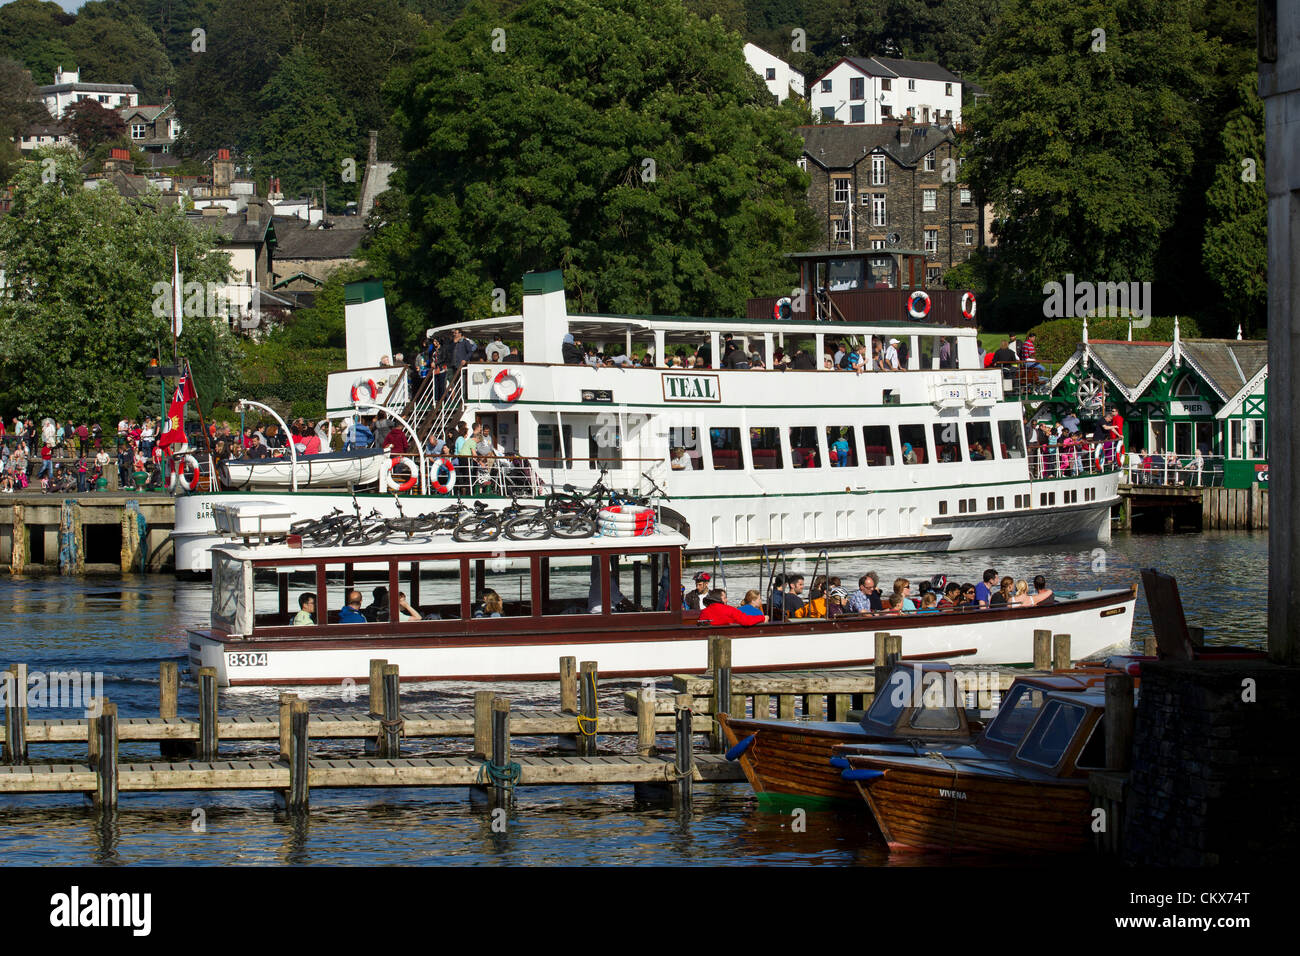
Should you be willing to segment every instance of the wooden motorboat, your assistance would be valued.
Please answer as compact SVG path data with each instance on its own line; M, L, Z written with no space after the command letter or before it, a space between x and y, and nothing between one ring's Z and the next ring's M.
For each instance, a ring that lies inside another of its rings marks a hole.
M350 485L359 487L377 485L385 471L390 456L381 449L366 448L354 450L300 456L295 460L288 456L259 459L228 459L220 465L220 477L223 487L231 489L290 489L296 482L297 489L345 488Z
M862 798L855 784L842 778L843 753L881 752L909 755L931 752L949 752L968 758L1006 759L1024 731L1026 707L1040 706L1045 692L1086 691L1104 678L1091 673L1018 676L1004 696L1005 716L991 737L982 722L964 706L964 693L954 686L952 669L946 662L917 662L893 667L881 694L877 694L860 722L746 719L719 716L729 747L728 756L738 760L760 801L789 797L854 802Z
M836 752L849 763L841 774L860 791L890 848L1017 853L1079 852L1090 846L1090 797L1087 778L1091 771L1105 769L1104 692L1092 689L1081 692L1047 692L1038 707L1026 706L1018 710L1010 699L1008 717L993 742L1002 747L1030 711L1036 714L1009 757L992 751L973 755L938 752L907 755L848 747Z

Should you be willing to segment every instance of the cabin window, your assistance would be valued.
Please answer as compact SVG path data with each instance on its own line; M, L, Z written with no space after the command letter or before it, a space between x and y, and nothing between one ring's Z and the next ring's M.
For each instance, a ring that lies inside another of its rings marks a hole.
M420 620L457 620L461 618L461 562L457 560L421 560L413 573L410 562L399 567L399 592L405 593L407 602L420 616ZM399 619L404 621L415 620L404 616Z
M714 470L740 470L743 466L740 428L717 427L709 430L712 459Z
M856 467L858 463L855 429L850 426L832 426L825 429L828 454L832 467Z
M227 557L218 555L214 563L213 578L213 621L220 621L233 629L243 587L243 562Z
M527 617L533 614L531 562L527 556L512 558L498 555L491 558L472 559L469 563L470 572L473 576L471 615L476 618L509 617Z
M612 555L608 557L611 603L612 613L637 612L648 612L656 610L665 593L668 560L666 555L643 554ZM661 579L655 579L657 569Z
M779 437L779 429L774 427L757 427L749 429L751 452L754 470L762 470L779 469L783 467L781 447Z
M349 591L356 590L360 599L360 608L364 609L371 601L371 597L367 596L364 587L358 587L353 566L341 563L333 563L325 566L326 608L317 607L317 623L339 624L340 613L346 604Z
M320 609L315 606L317 594L315 566L300 566L278 571L270 568L255 569L254 579L256 624L261 627L294 625L300 610L308 610L312 617L311 624L322 623ZM305 608L300 601L308 596L312 599Z
M699 470L703 467L698 429L694 427L678 427L669 429L670 464L674 470ZM685 454L679 458L677 455L677 449L682 449Z
M1016 755L1026 762L1049 768L1056 767L1060 762L1064 753L1087 714L1087 708L1081 705L1058 700L1047 701L1042 713L1026 736Z
M893 730L902 710L912 703L914 674L911 667L899 667L890 672L883 692L876 693L864 720Z
M926 464L928 459L926 453L925 429L923 425L917 424L898 425L902 464Z
M1011 420L998 421L999 439L1003 458L1025 458L1023 427L1020 422Z
M941 516L947 514L948 508L948 503L945 499L938 502L938 512Z
M1019 742L1042 708L1046 696L1042 689L1028 684L1021 684L1010 689L999 710L996 717L986 730L986 738L1007 745L1013 745Z
M579 559L580 566L574 567L565 566L566 562L555 562L548 558L542 558L542 591L545 596L543 607L543 615L564 615L597 613L601 601L600 556L591 555L588 560Z
M1087 741L1075 762L1076 768L1102 770L1107 769L1105 747L1105 719L1104 714L1094 726Z
M863 427L863 461L869 466L885 466L894 464L894 456L891 433L888 426L880 425L868 425Z
M945 730L960 730L961 720L957 710L958 703L955 691L955 679L950 671L924 673L921 678L922 689L918 700L914 701L914 708L908 719L908 726L913 729L930 731Z
M934 436L936 461L940 463L961 463L962 455L959 438L959 425L954 421L935 423L932 427Z
M809 426L802 426L789 428L789 436L792 464L793 468L817 468L821 466L820 454L817 437L817 428Z
M572 428L569 424L562 427L555 424L539 424L537 428L538 442L538 467L544 469L571 467L572 449Z
M992 431L991 424L986 421L973 421L967 423L966 429L969 452L971 461L991 461L996 459L992 444Z

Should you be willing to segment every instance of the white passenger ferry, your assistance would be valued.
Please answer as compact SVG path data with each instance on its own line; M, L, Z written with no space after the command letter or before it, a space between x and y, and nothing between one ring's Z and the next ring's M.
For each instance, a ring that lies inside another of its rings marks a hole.
M975 325L948 308L948 324L910 318L909 311L929 311L929 299L910 302L906 293L907 255L874 252L803 254L803 286L793 318L701 319L688 317L568 314L561 272L525 275L522 314L465 322L460 328L481 346L496 341L522 342L522 361L491 360L468 365L449 381L443 401L434 404L430 380L409 400L400 385L372 387L379 355L389 348L380 292L349 298L349 370L330 376L328 406L333 417L384 404L423 439L464 423L482 422L509 455L486 470L462 461L455 475L460 489L529 500L565 484L588 488L606 468L609 487L646 492L652 480L669 498L662 504L671 524L688 536L687 557L752 558L764 548L872 555L1108 540L1119 479L1112 452L1066 456L1043 474L1030 473L1021 403L1008 390L1000 370L981 367ZM211 547L225 540L213 523L212 504L256 500L304 519L355 507L348 489L301 487L292 492L253 488L192 493L177 500L175 551L177 572L209 572ZM859 373L820 368L831 342L887 344L896 338L906 355L905 369ZM458 487L449 478L450 459L414 461L402 472L419 478L400 502L407 515L442 509ZM654 367L565 365L561 351L566 335L596 346L652 349ZM726 336L764 358L766 370L722 368ZM357 507L395 517L398 504L391 490L357 489ZM801 348L814 358L811 370L771 370L773 353ZM707 344L711 362L704 368L665 368L665 358Z

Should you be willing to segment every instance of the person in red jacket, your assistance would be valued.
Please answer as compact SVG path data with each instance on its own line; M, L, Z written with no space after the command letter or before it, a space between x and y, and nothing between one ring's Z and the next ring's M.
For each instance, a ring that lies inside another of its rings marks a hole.
M712 624L738 624L744 626L751 626L767 620L764 616L747 614L734 607L729 606L726 602L726 591L716 589L709 592L704 601L705 605L698 620Z

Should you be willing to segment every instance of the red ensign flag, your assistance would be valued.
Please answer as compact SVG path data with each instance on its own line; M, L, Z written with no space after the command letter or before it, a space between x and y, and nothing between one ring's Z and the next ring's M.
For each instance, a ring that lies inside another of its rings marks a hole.
M183 427L186 403L190 400L197 397L189 376L182 376L179 381L168 410L168 417L164 432L158 436L158 445L167 446L174 444L184 444L187 440Z

